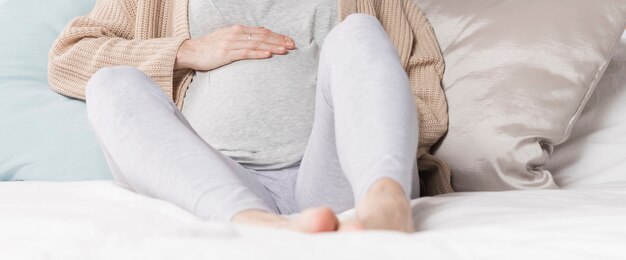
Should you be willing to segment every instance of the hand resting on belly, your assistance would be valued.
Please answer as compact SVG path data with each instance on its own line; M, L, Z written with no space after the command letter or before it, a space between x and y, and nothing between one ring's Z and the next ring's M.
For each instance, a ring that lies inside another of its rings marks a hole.
M199 71L209 71L240 60L265 59L270 58L274 55L282 55L287 54L289 50L295 49L295 44L294 40L287 36L273 32L271 30L261 27L251 27L239 25L229 27L225 27L210 34L199 38L186 40L181 46L177 54L175 65L175 70L186 69L191 69Z

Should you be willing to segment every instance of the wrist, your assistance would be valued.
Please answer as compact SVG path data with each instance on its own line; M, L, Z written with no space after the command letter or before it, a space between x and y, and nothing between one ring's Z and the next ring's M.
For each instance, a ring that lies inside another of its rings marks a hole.
M177 53L174 68L176 70L193 69L191 59L193 56L192 41L193 40L190 39L183 41Z

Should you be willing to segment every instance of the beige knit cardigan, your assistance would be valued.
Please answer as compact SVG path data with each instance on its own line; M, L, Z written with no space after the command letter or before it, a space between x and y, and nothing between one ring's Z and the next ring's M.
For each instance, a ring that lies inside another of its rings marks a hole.
M137 67L149 75L178 106L182 108L185 94L192 77L193 72L189 70L173 70L177 52L183 41L190 38L187 11L189 2L185 0L98 0L91 13L73 20L56 41L49 54L49 82L52 89L60 94L84 100L86 82L101 67L125 65ZM431 27L427 19L420 9L410 0L338 0L340 20L352 13L366 13L378 18L395 45L410 81L414 98L420 118L419 147L417 154L422 190L422 195L436 195L453 191L450 182L450 171L445 163L431 155L431 147L446 133L448 122L447 105L441 83L444 66L442 56Z

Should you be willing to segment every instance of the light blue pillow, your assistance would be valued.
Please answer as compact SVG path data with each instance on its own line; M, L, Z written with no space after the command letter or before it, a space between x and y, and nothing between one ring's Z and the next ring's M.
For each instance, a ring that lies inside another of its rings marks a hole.
M48 88L47 77L47 53L56 38L68 22L75 17L90 12L96 0L0 0L0 63L0 181L19 180L70 181L86 180L113 179L97 142L89 127L86 117L84 102L67 98L53 92Z

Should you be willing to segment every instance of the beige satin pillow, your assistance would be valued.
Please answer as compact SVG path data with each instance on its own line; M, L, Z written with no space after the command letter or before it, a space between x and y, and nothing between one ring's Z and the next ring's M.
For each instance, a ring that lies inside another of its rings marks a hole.
M457 191L557 188L552 175L544 167L549 159L554 145L564 142L569 136L574 123L606 68L626 24L626 0L417 0L413 0L423 9L433 26L446 61L446 70L443 82L449 105L450 121L449 132L434 154L449 163L453 171L453 185Z
M563 188L583 188L616 185L623 187L626 183L626 35L623 35L622 39L614 56L600 82L573 128L571 136L566 142L555 147L554 153L546 168L551 171L557 184Z

